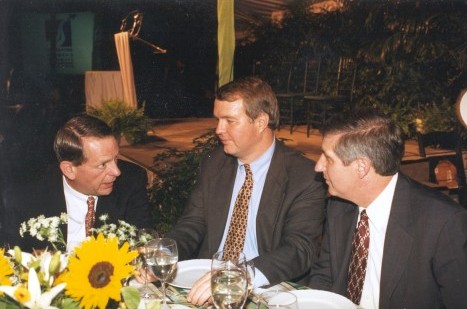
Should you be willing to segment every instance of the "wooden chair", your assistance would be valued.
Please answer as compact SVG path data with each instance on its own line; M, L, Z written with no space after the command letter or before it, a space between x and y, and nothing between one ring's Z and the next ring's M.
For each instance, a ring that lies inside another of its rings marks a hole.
M306 121L307 127L307 136L310 136L310 131L313 126L319 127L326 121L329 116L342 110L343 105L346 103L351 104L353 100L353 96L355 84L356 70L356 64L353 59L341 57L339 60L337 68L337 72L334 90L330 94L322 93L321 86L317 84L317 93L313 94L305 94L303 98L307 106L307 117ZM317 80L319 84L321 81Z
M440 190L450 195L454 195L454 199L458 201L462 206L467 207L467 185L462 150L462 140L457 132L432 132L424 134L418 134L417 138L420 156L427 159L428 163L428 181L430 186ZM453 181L449 181L449 176L445 179L440 179L440 168L438 164L443 161L447 161L453 164L455 168L455 176L451 171L447 171ZM436 172L438 168L438 178Z
M282 73L279 73L281 77L282 81L280 85L276 84L272 86L275 91L280 111L280 120L279 131L283 124L287 123L289 126L290 134L292 134L295 126L297 125L297 109L300 108L300 103L302 102L303 94L304 75L305 67L301 61L296 61L292 62L287 62L280 65L282 69Z

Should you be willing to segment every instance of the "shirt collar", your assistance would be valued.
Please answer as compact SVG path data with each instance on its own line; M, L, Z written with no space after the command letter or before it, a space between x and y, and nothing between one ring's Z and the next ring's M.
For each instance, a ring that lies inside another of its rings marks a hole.
M398 177L398 173L396 173L382 192L378 196L366 209L369 220L373 223L376 228L382 232L386 229L391 209L392 203L393 198ZM360 208L360 213L364 208Z
M70 186L67 181L65 177L63 175L63 182L64 190L65 194L69 194L73 196L78 199L86 202L88 198L88 195L83 194L77 191ZM96 200L97 202L97 199Z
M250 169L254 175L256 170L257 171L266 165L268 165L272 159L274 153L276 142L275 138L274 137L273 142L269 148L258 158L250 164ZM238 161L239 166L243 166L245 164L239 160Z

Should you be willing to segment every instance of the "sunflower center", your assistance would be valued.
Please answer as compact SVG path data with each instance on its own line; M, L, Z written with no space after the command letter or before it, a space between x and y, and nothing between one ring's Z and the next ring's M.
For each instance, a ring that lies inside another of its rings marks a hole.
M107 262L97 262L91 269L88 275L88 279L90 283L93 288L102 288L106 286L111 280L111 276L113 275L114 271L114 267L111 263Z

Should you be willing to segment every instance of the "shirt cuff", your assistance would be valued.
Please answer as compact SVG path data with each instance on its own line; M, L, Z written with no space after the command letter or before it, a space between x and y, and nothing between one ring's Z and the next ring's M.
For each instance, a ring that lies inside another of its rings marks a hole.
M256 288L264 286L271 284L270 283L264 274L257 268L255 270L255 277L253 283L253 287Z

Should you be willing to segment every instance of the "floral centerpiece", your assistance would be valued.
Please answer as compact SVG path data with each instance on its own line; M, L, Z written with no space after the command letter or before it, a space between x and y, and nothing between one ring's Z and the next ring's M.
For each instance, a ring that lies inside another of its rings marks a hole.
M27 233L40 240L48 240L55 250L32 254L24 252L18 247L8 250L0 248L0 308L63 308L67 309L84 308L137 308L140 301L139 290L125 284L136 272L134 260L138 257L138 251L130 249L143 244L149 240L145 235L137 238L137 228L123 221L119 221L118 225L106 223L108 216L104 215L99 218L103 223L100 227L93 230L94 234L86 239L70 253L63 253L56 249L66 244L58 226L67 222L67 214L63 214L59 217L47 218L40 216L23 223L20 229L21 236Z

